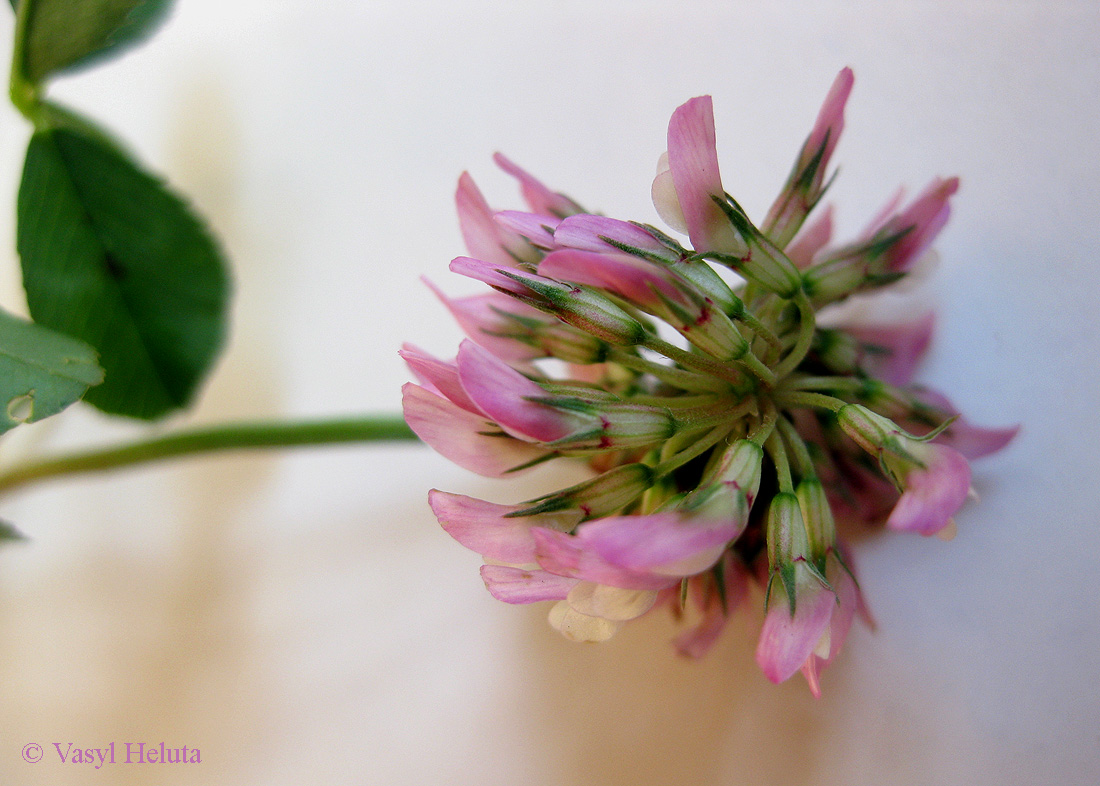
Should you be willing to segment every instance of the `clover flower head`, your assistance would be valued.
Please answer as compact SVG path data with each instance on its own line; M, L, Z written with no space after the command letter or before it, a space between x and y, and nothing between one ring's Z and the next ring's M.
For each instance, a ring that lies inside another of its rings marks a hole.
M518 180L528 211L493 211L467 173L461 176L455 198L468 255L454 258L450 270L488 285L485 294L453 299L431 286L467 334L454 360L440 360L410 345L401 352L419 382L404 387L405 419L424 441L459 465L486 476L508 477L554 459L585 463L592 471L589 480L523 502L504 504L433 490L428 501L445 531L486 559L481 577L492 596L509 603L553 602L549 622L568 639L599 642L654 608L667 608L688 626L675 642L678 652L697 658L715 643L731 613L750 604L757 584L766 607L756 657L766 677L779 683L801 670L815 696L820 693L820 672L838 655L856 615L867 613L841 526L855 519L926 535L948 531L971 489L969 459L1001 449L1016 431L968 425L943 395L913 384L913 374L932 337L932 315L907 323L821 327L817 312L856 293L873 292L907 276L945 225L958 179L937 179L907 206L896 199L852 242L833 242L832 207L814 211L828 188L854 75L846 68L838 75L780 193L762 221L756 224L723 188L719 167L711 97L692 98L673 113L651 193L657 213L685 241L649 224L591 214L498 154L495 162Z

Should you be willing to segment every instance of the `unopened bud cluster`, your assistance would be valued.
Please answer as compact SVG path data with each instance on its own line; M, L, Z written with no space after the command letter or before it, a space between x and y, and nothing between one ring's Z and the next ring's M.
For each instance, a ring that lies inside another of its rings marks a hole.
M469 255L454 259L451 270L490 286L481 296L442 299L469 336L451 362L409 346L402 353L420 382L404 388L405 419L422 439L446 457L487 477L507 477L556 458L588 463L592 479L522 503L500 504L433 490L429 501L446 532L487 559L481 575L493 596L510 603L555 602L549 619L565 636L580 641L605 640L628 621L663 605L686 621L676 648L696 657L713 645L728 616L754 596L749 585L758 584L765 611L756 658L767 677L779 683L801 670L817 695L819 671L834 658L863 603L850 556L836 526L853 518L927 535L948 532L970 489L969 459L1004 447L1016 429L982 429L966 424L943 396L912 384L913 371L930 339L931 323L817 327L820 308L905 277L946 222L957 179L939 180L908 205L891 204L861 238L833 244L831 208L814 212L831 179L826 170L841 131L853 75L841 71L779 197L761 223L755 224L720 184L711 98L693 98L674 112L652 192L657 212L686 242L650 225L588 214L573 200L552 191L501 155L496 161L519 180L530 211L493 212L467 174L460 179L456 203Z

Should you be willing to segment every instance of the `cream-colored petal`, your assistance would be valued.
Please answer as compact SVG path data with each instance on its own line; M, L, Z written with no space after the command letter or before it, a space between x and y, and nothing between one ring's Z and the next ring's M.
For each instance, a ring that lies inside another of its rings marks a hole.
M668 162L668 153L664 152L658 162L657 173L652 183L651 194L654 206L658 214L666 224L681 233L688 234L687 226L679 200L677 196L673 179Z
M636 618L650 610L656 601L657 592L652 590L630 590L589 582L581 582L570 591L566 600L573 611L589 616L602 618L613 621L624 621Z
M616 633L621 623L615 622L599 617L595 617L583 614L574 610L567 601L560 601L550 610L549 621L551 625L569 640L577 642L600 642L608 640Z

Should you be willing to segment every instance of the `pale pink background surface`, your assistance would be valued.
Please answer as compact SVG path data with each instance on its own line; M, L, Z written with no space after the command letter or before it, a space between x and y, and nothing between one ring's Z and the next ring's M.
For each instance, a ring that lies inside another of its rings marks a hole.
M815 702L799 679L772 687L752 663L754 621L742 613L707 661L682 662L668 648L675 627L659 614L600 646L571 646L545 625L545 608L511 608L490 600L476 573L479 560L440 532L424 500L430 486L511 503L564 482L552 471L512 485L475 478L419 446L332 449L277 457L230 457L54 485L0 501L0 517L17 523L34 542L0 551L0 782L7 784L562 784L941 785L1094 784L1100 779L1098 454L1100 214L1100 9L1093 0L1044 2L580 2L183 0L162 36L118 63L56 85L56 94L102 119L210 216L236 265L235 336L196 412L169 425L225 418L396 410L407 373L395 352L404 339L448 355L460 334L417 278L426 274L456 293L476 291L444 270L462 249L451 200L457 174L469 168L496 207L517 206L514 186L489 160L498 149L590 207L618 217L657 220L647 194L671 110L694 94L713 93L724 184L758 217L780 185L836 71L849 64L857 73L833 195L842 232L855 232L901 182L916 190L936 174L963 177L955 215L938 245L943 264L921 295L939 306L939 335L921 377L947 390L976 423L1025 425L1013 448L975 466L981 501L963 510L954 543L891 535L861 544L857 557L879 630L856 629ZM114 740L200 747L202 765L92 769L60 764L51 743L98 748ZM27 129L12 109L0 115L0 254L4 254L2 306L21 310L10 217ZM2 458L123 437L135 429L79 409L4 439ZM25 764L19 750L32 741L48 749L40 764ZM0 12L0 41L10 38L10 15Z

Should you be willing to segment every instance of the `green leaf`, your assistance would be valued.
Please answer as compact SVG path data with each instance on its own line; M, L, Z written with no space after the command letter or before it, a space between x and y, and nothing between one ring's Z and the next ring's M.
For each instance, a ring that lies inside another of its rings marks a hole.
M87 389L102 382L104 373L97 363L95 351L88 345L38 325L24 321L0 310L0 434L21 423L36 421L57 413L82 397Z
M23 29L21 74L32 84L38 84L51 74L88 65L101 58L115 54L146 39L167 16L173 0L19 0L31 3ZM14 9L20 4L11 0Z
M86 400L103 411L151 420L188 404L222 345L226 328L230 283L221 255L205 228L182 201L111 146L68 127L36 132L30 141L19 193L17 239L29 309L36 322L90 343L99 353L107 381L87 393Z

